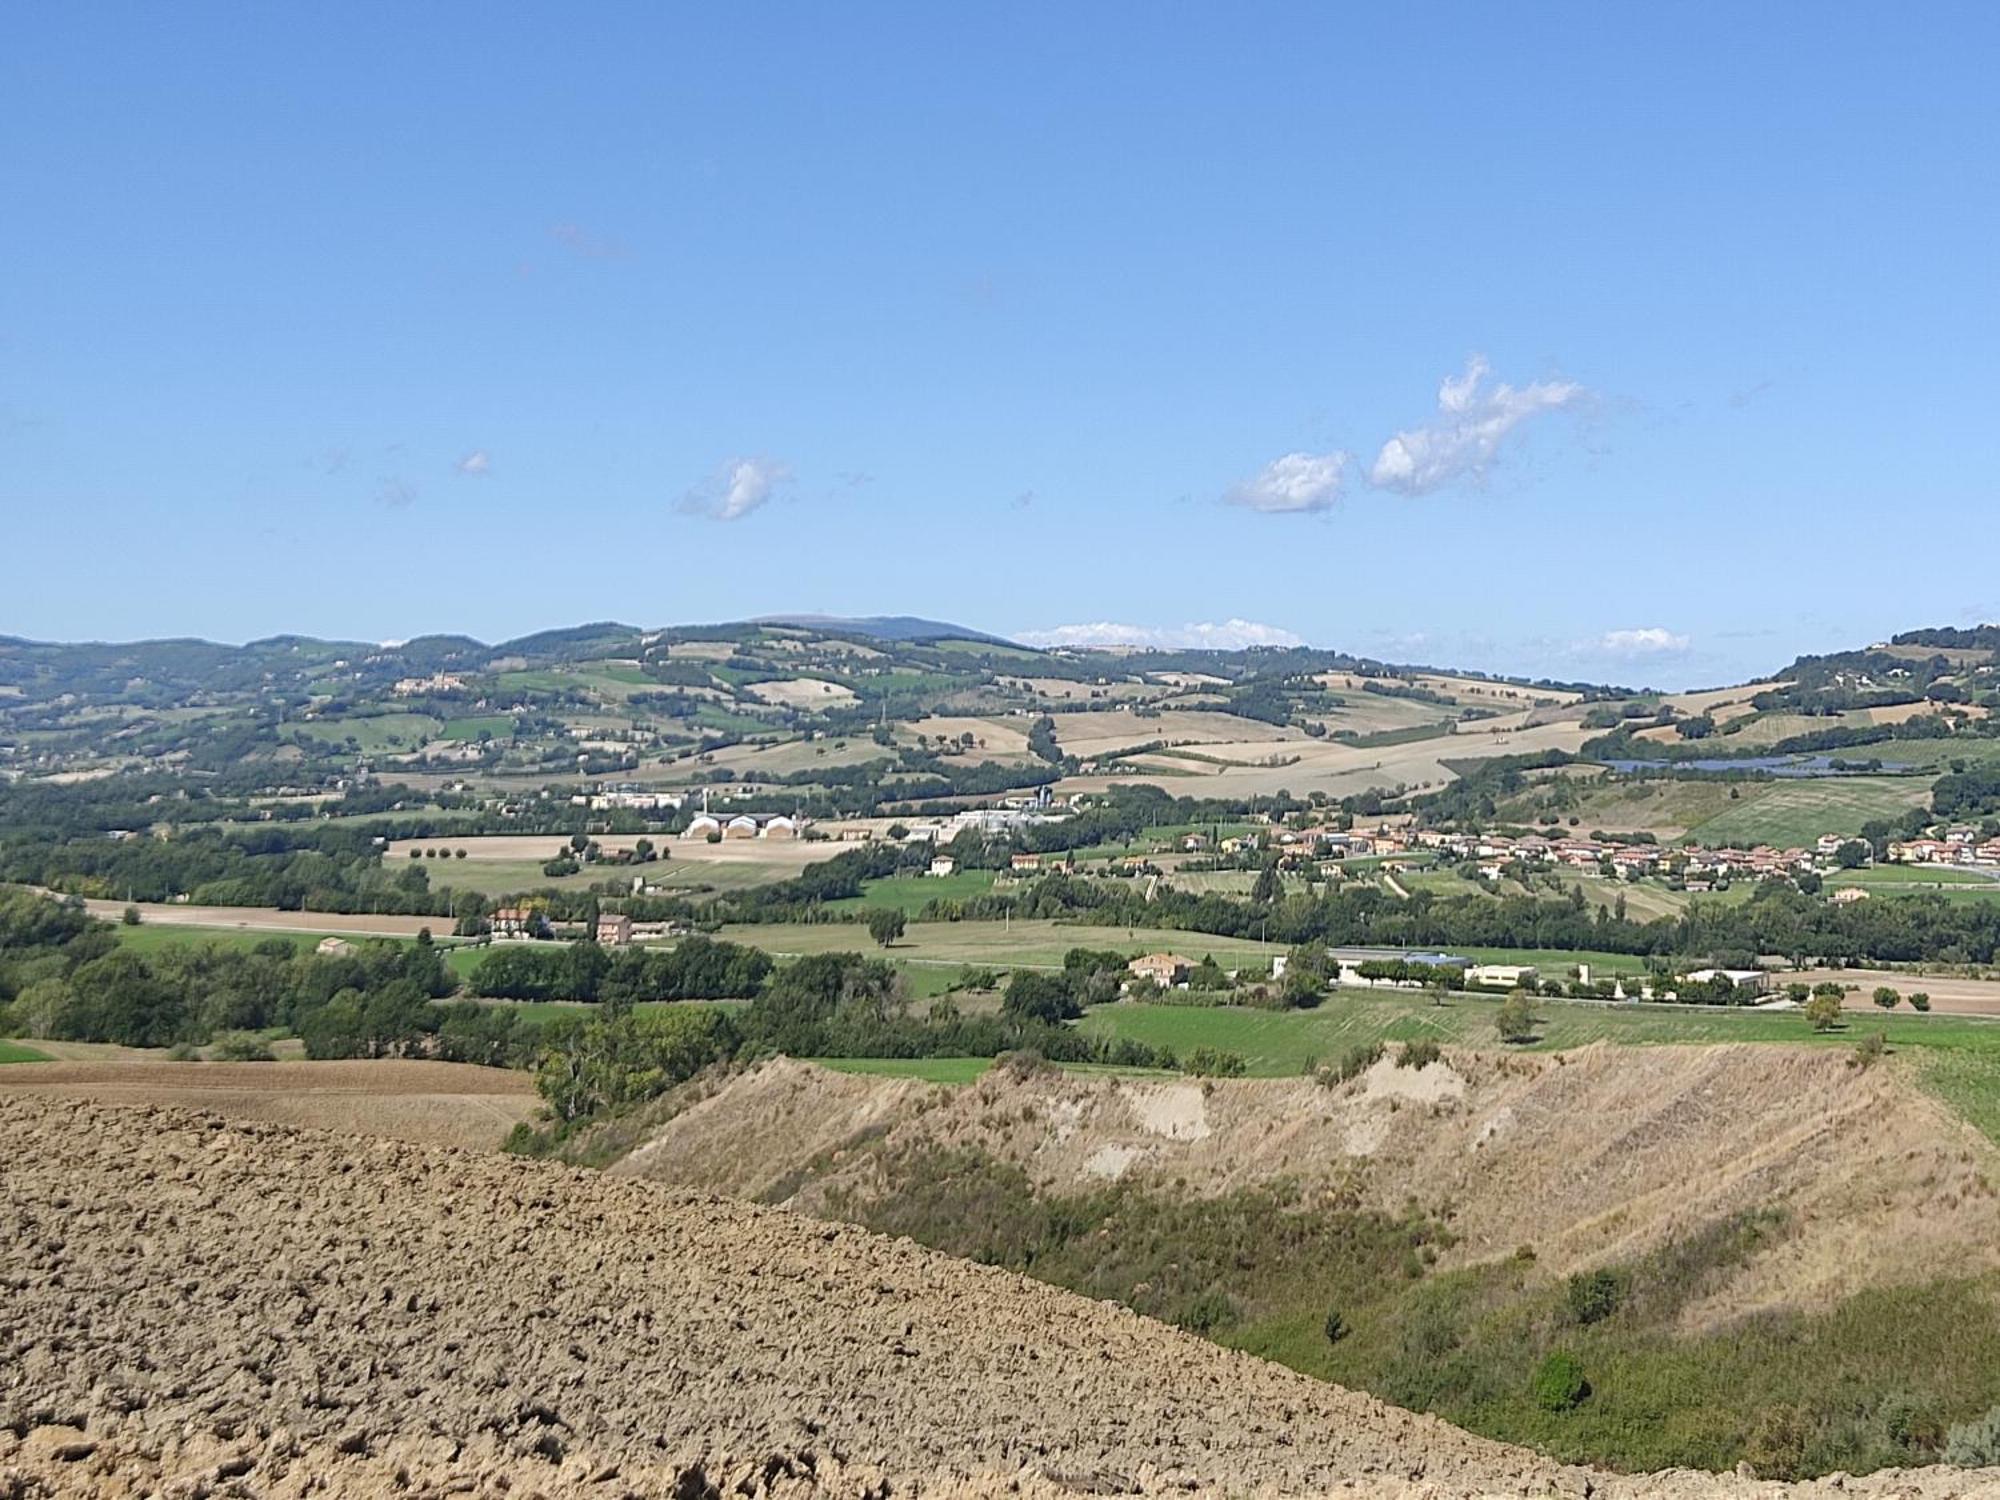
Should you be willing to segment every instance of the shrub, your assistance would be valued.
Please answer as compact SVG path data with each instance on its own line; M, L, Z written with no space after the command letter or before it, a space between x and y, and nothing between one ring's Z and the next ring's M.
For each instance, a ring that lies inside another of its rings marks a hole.
M141 925L141 914L138 908L132 905L127 905L120 916L122 925L135 927Z
M193 1044L185 1041L180 1041L169 1047L166 1052L166 1060L174 1062L193 1062L201 1060L200 1054Z
M1420 1070L1441 1060L1441 1046L1435 1039L1425 1038L1404 1043L1397 1054L1396 1067Z
M1384 1046L1378 1041L1352 1046L1335 1062L1317 1070L1314 1076L1322 1086L1332 1087L1358 1076L1374 1066L1384 1054Z
M1884 1430L1895 1445L1906 1452L1927 1457L1935 1454L1945 1441L1945 1429L1933 1410L1910 1396L1893 1396L1883 1402L1879 1410Z
M1776 1405L1763 1410L1745 1445L1745 1458L1758 1477L1766 1479L1792 1479L1800 1476L1811 1431L1810 1418L1803 1408L1793 1405Z
M1850 1066L1865 1070L1887 1054L1887 1040L1885 1034L1878 1032L1867 1037L1858 1043L1850 1060Z
M223 1033L215 1041L211 1049L211 1060L229 1062L275 1062L276 1056L266 1041L254 1032L232 1031Z
M1245 1059L1239 1054L1205 1046L1193 1048L1185 1060L1184 1071L1198 1077L1231 1078L1243 1076L1246 1070Z
M1590 1396L1591 1388L1579 1360L1565 1351L1556 1351L1547 1356L1536 1370L1533 1381L1533 1391L1536 1402L1542 1409L1553 1412L1568 1412Z
M1879 986L1873 991L1872 998L1874 1004L1885 1010L1893 1010L1898 1004L1901 998L1898 991L1892 987L1886 986Z
M1573 1274L1566 1283L1566 1298L1570 1316L1580 1325L1588 1325L1601 1321L1616 1312L1624 1300L1627 1289L1626 1278L1609 1268Z
M1349 1329L1341 1313L1336 1309L1331 1309L1327 1312L1323 1325L1323 1332L1329 1345L1336 1344L1346 1337Z
M1927 992L1918 991L1913 993L1908 997L1910 1005L1919 1012L1928 1012L1931 1007L1931 998Z
M1190 1298L1177 1312L1173 1321L1188 1331L1204 1335L1211 1335L1217 1330L1237 1320L1237 1311L1233 1302L1225 1293L1212 1288Z
M2000 1407L1995 1407L1979 1418L1951 1426L1945 1434L1942 1461L1947 1464L1963 1467L1986 1467L2000 1464Z
M995 1059L992 1072L1014 1080L1023 1080L1055 1074L1061 1071L1039 1051L1031 1048L1000 1053Z

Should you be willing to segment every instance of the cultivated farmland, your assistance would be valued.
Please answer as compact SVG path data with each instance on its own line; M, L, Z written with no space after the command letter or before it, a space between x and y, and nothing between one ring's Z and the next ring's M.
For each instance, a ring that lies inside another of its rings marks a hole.
M108 1104L194 1108L233 1119L262 1121L438 1145L496 1150L511 1127L530 1116L537 1099L526 1073L458 1064L399 1060L243 1063L146 1061L100 1063L78 1062L25 1063L0 1073L0 1098L27 1096L93 1101Z

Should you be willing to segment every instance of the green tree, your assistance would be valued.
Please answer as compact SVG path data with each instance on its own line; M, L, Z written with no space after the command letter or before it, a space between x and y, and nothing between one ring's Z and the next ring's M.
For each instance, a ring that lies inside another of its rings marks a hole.
M1282 882L1274 863L1265 863L1252 887L1251 898L1254 903L1261 905L1271 905L1282 897Z
M1002 1000L1003 1013L1021 1019L1055 1023L1079 1017L1082 1011L1067 977L1027 970L1015 970L1010 978Z
M901 909L884 907L871 910L866 917L866 927L872 938L882 947L887 947L903 936L906 924L905 915Z
M1803 1013L1814 1032L1823 1033L1833 1030L1841 1024L1842 1007L1838 993L1831 995L1816 992L1803 1008Z
M1885 1010L1893 1010L1901 1000L1899 992L1895 988L1884 985L1874 989L1872 996L1873 1003Z
M1531 998L1524 989L1514 989L1502 1003L1496 1017L1496 1028L1502 1041L1512 1044L1520 1044L1533 1040L1535 1032L1535 1020Z
M1909 1001L1912 1007L1919 1012L1928 1012L1931 1008L1931 998L1927 992L1918 991L1912 993L1909 997Z

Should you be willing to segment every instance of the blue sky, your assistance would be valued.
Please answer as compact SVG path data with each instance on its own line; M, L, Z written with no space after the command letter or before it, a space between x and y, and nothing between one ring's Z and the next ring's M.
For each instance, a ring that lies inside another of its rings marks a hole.
M601 617L652 625L788 611L924 614L1041 638L1298 639L1398 659L1677 686L1729 680L1899 629L1997 616L1995 362L2000 10L1970 5L886 6L188 5L13 6L0 30L0 632L46 637L506 634Z

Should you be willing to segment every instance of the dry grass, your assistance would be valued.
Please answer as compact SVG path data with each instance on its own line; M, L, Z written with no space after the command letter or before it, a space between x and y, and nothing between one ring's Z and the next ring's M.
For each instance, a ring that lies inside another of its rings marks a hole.
M776 839L726 839L717 844L663 835L606 835L597 836L597 842L606 849L631 849L643 837L667 853L669 863L749 864L770 867L775 880L840 852L834 843ZM464 838L446 837L396 841L385 856L392 869L414 849L466 850L466 860L426 862L437 885L451 884L449 870L480 861L547 861L568 843L559 835L493 835ZM648 867L609 867L595 878L648 872ZM368 921L397 921L372 917Z
M1773 1047L1599 1047L1557 1056L1496 1056L1456 1051L1433 1067L1400 1070L1389 1056L1335 1089L1304 1079L1193 1083L1048 1074L1016 1079L997 1069L972 1087L941 1091L907 1079L859 1078L783 1061L752 1072L672 1120L619 1170L684 1187L714 1187L823 1211L844 1186L865 1188L899 1151L970 1148L1023 1168L1038 1191L1072 1192L1118 1178L1208 1196L1285 1182L1346 1193L1390 1213L1408 1202L1449 1206L1456 1240L1446 1265L1483 1264L1533 1245L1539 1275L1634 1260L1751 1210L1784 1210L1798 1227L1718 1281L1685 1317L1691 1329L1779 1306L1812 1306L1862 1290L2000 1266L2000 1153L1891 1067L1857 1071L1837 1052Z
M764 703L806 710L824 709L844 706L857 700L854 692L843 685L821 679L803 677L792 679L760 682L747 685L744 690Z
M143 925L200 927L221 930L270 932L275 935L290 933L322 936L330 933L358 937L412 937L427 928L438 934L449 930L451 919L439 917L280 911L266 908L197 906L165 903L135 903ZM92 916L118 923L128 903L87 899L85 906Z

